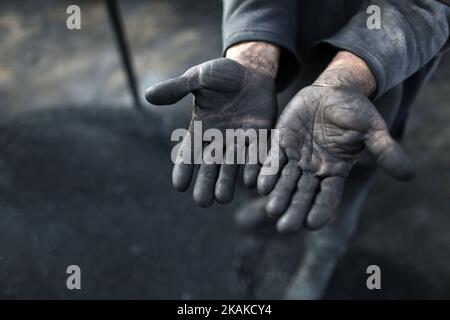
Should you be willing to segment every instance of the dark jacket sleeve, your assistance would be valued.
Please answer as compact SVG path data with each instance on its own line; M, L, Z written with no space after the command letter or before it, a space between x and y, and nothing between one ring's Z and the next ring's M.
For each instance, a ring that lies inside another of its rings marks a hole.
M237 43L245 41L263 41L272 43L282 48L282 52L280 61L279 74L284 75L283 83L279 84L281 87L290 80L289 78L298 72L300 64L296 49L297 39L297 30L298 0L223 0L223 53L231 46Z
M335 35L322 41L335 47L349 51L357 55L367 62L372 70L377 81L377 87L376 98L403 81L420 69L443 50L449 46L450 7L445 4L446 0L371 0L362 6L362 10L351 19L349 23L345 26ZM370 14L366 13L368 5L378 5L381 10L381 29L368 29L367 20Z

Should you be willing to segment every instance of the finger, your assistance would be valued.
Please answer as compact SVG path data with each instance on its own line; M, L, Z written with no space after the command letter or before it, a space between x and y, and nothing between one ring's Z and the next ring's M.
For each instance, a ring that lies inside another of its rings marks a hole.
M311 209L307 217L306 222L306 227L311 230L316 230L321 228L329 221L339 204L341 200L344 189L345 182L343 178L339 177L330 177L324 179L321 183L320 187L320 191L316 197L314 204Z
M179 77L162 82L154 85L147 89L145 95L147 101L155 105L164 105L173 104L177 102L191 92L195 90L199 89L199 67L193 67L185 73Z
M237 145L233 144L228 146L226 150L224 163L220 167L219 177L215 187L215 196L218 203L224 204L228 203L232 200L234 193L235 186L239 169L237 158L239 158L238 153L238 149Z
M194 167L194 165L188 164L178 164L180 165L175 165L172 171L172 183L175 189L181 192L183 192L187 190L189 186L192 179Z
M244 181L244 185L248 188L255 188L257 184L258 175L260 171L260 166L258 163L258 142L252 142L247 149L246 158L246 163L244 169L244 173L243 177Z
M301 174L299 167L295 161L289 161L287 165L283 169L280 177L273 190L269 196L269 200L266 206L266 210L269 215L273 217L277 217L284 213L288 207L292 194L296 188L297 182Z
M399 180L411 180L414 176L414 166L399 144L391 137L386 129L384 130L371 131L366 137L366 145L370 153L376 157L378 163L386 173Z
M254 189L257 185L258 173L259 175L260 169L260 165L256 164L246 164L244 168L244 178L243 176L245 186L250 189Z
M277 228L280 233L290 233L298 230L303 223L307 213L308 212L319 185L319 180L311 173L304 173L299 180L297 184L297 190L292 199L290 206L284 215L277 221Z
M278 148L275 152L273 148L270 152L269 155L265 161L263 166L259 174L257 181L257 186L258 190L261 195L268 195L273 189L279 177L279 174L286 163L287 162L287 158L285 154L282 150Z
M200 152L194 152L194 148L192 144L191 133L187 133L183 140L177 154L177 158L172 171L172 183L176 190L182 192L186 191L189 186L192 179L195 163L195 157L199 156Z
M193 196L194 200L199 206L204 207L208 207L212 205L214 200L214 193L216 182L219 172L219 164L209 162L208 159L204 159L201 164L197 176L196 182L194 187ZM212 154L209 148L213 148L213 143L205 147L203 154L205 155Z
M215 197L217 201L222 204L226 204L230 202L233 198L237 177L237 175L239 170L239 166L235 164L222 164L220 168L219 176L215 188Z

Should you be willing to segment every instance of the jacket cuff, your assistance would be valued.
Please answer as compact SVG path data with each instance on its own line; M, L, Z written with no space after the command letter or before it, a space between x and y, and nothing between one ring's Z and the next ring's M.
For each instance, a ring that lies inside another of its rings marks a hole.
M367 25L367 13L363 10L358 13L336 34L329 38L325 39L321 42L342 50L346 50L358 56L366 62L371 69L377 82L375 98L377 98L393 87L404 81L419 70L449 45L450 8L437 1L431 0L369 0L366 4L377 4L381 9L381 17L382 21L379 29L369 29Z

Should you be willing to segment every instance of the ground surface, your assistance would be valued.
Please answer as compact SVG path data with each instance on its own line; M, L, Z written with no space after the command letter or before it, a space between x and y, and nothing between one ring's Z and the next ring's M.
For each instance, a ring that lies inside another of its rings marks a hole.
M269 229L255 234L239 233L232 220L232 211L248 198L247 192L240 187L235 204L206 210L195 207L189 194L177 194L170 186L169 131L186 125L190 110L189 97L174 107L150 109L144 116L133 111L104 9L101 1L78 1L82 11L82 31L68 31L65 27L65 10L72 1L4 1L0 3L0 117L0 298L41 297L74 298L262 298L279 297L301 258L302 235L280 238ZM362 222L348 253L342 259L328 289L326 298L385 298L450 297L450 128L448 124L450 117L450 61L448 56L414 106L404 142L407 151L415 160L418 173L417 180L407 184L395 183L380 173L364 210ZM122 1L122 8L140 79L141 88L182 72L189 66L220 55L220 4L212 1L134 1ZM65 267L70 264L79 264L83 274L83 291L70 293L65 287ZM370 264L379 264L383 274L381 291L369 292L365 286L365 268Z

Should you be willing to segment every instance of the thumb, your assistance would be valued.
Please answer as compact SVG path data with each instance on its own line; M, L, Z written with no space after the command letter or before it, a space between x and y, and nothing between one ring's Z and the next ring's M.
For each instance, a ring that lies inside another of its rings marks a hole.
M199 89L199 74L198 67L193 67L185 73L179 77L162 82L154 85L147 89L145 95L146 100L151 103L155 105L164 105L173 104L177 102L191 92L195 90Z
M378 163L386 173L399 180L405 181L414 178L414 167L409 157L405 153L402 148L390 135L386 128L381 130L376 130L368 133L366 137L366 145L370 153L376 157Z

